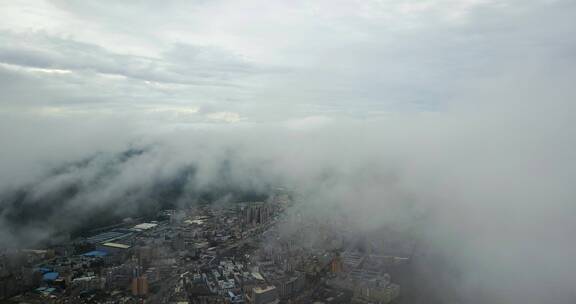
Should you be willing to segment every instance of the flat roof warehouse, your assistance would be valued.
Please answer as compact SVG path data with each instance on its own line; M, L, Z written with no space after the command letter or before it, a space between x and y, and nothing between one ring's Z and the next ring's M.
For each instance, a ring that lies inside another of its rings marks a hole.
M120 249L128 249L132 247L129 245L117 243L107 242L109 243L103 243L102 246L110 247Z
M151 229L159 225L155 223L142 223L137 225L136 225L132 228L140 231L147 230Z

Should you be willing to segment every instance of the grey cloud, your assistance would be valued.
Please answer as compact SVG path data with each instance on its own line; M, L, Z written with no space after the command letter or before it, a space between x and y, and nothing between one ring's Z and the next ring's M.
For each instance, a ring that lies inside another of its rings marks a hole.
M131 214L133 208L158 207L154 191L181 178L187 168L194 168L194 174L186 173L175 197L167 196L174 202L194 202L199 192L225 185L223 194L230 188L263 190L272 185L282 185L298 191L308 212L321 219L334 217L336 212L352 215L350 228L363 233L385 226L408 230L426 246L421 259L422 269L432 271L428 281L443 278L439 288L452 288L450 292L442 293L439 302L483 303L487 298L492 302L567 303L572 297L567 284L575 279L572 265L574 246L560 237L572 234L576 228L572 220L574 208L570 206L575 194L570 184L576 176L576 167L570 162L572 145L566 143L572 135L573 121L558 120L559 116L542 117L537 113L528 111L513 120L505 113L459 112L417 117L407 116L363 122L353 120L335 121L314 129L295 130L272 126L248 126L244 128L170 132L158 137L146 137L152 148L122 158L124 147L118 146L111 152L98 155L82 165L69 166L54 175L28 179L30 202L43 204L72 185L79 188L54 215L37 222L44 230L74 227L79 223L63 221L60 214L76 214L79 219L100 209L113 207L121 215ZM30 230L20 230L16 237L22 240L28 235L37 236L33 224ZM11 212L4 211L3 225L10 225ZM440 256L449 266L439 267L435 256ZM557 291L554 297L541 293L542 289ZM536 118L543 119L541 124L531 123ZM502 88L493 94L506 94ZM556 263L549 265L551 255ZM522 273L522 281L514 277Z
M155 58L112 53L97 45L80 42L67 38L51 36L40 32L36 33L18 34L7 32L1 32L1 41L4 46L0 51L0 62L34 68L91 71L106 74L117 75L144 81L175 84L224 86L233 84L226 82L226 78L243 74L254 72L250 65L239 58L222 50L212 48L181 44L175 45L172 50L165 53L166 58Z
M196 13L196 9L210 3L213 4L219 2L202 0L187 1L175 0L164 3L160 3L156 1L146 1L124 2L110 1L88 2L81 2L65 0L50 0L49 2L58 8L77 16L85 20L95 21L104 27L110 26L111 28L118 29L140 35L149 35L143 29L155 28L157 29L170 24L176 19L180 21L183 19L190 19ZM171 17L169 20L167 16Z

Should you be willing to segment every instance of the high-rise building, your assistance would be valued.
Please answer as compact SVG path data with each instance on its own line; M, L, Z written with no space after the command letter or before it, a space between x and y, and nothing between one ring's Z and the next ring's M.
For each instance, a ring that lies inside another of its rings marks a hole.
M242 210L244 224L248 226L255 226L268 223L272 216L272 208L269 204L262 202L252 202L246 204Z
M340 255L335 255L330 264L330 271L333 273L339 273L343 271L343 265L342 260L340 257Z
M148 293L148 283L146 275L142 275L137 277L133 278L131 287L132 295L137 296L146 296Z
M274 304L279 303L279 295L276 287L272 286L268 286L264 287L253 287L251 294L248 298L249 303L258 304Z

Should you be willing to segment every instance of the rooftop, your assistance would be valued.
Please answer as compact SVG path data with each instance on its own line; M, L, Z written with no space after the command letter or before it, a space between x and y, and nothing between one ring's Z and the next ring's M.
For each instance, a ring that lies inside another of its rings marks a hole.
M155 227L159 225L155 223L142 223L137 225L136 224L133 228L135 229L142 230L147 230Z
M100 234L86 238L86 241L93 244L105 242L110 242L110 241L126 237L132 234L124 231L110 231L108 232L100 233Z
M43 275L43 280L48 281L53 281L57 279L59 275L59 273L57 272L48 272Z
M108 242L101 245L114 248L123 249L128 249L132 246L129 245L117 243Z
M92 251L82 254L83 256L94 257L102 257L108 255L108 252L101 250L95 250L93 251Z
M254 290L255 293L264 293L275 289L277 287L273 286L268 286L264 287L255 287Z

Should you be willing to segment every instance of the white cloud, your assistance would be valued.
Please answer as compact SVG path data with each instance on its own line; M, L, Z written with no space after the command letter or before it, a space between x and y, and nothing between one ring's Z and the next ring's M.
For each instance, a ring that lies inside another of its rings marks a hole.
M210 113L206 114L206 117L210 120L218 122L234 123L239 121L241 120L241 116L237 113L231 112L213 112L215 113Z
M0 11L3 44L0 53L2 63L33 71L72 72L77 76L55 80L46 78L27 86L30 90L41 89L47 104L56 100L105 100L127 110L137 104L194 102L196 106L222 107L214 110L237 112L250 119L260 120L278 115L265 109L281 108L293 118L320 114L306 111L311 108L323 108L324 113L357 113L360 107L365 112L421 111L442 108L461 84L483 81L482 76L498 71L501 65L540 60L554 47L544 36L568 34L573 24L569 15L570 5L568 1L490 1L476 0L394 1L270 1L254 0L238 2L220 1L177 1L160 5L152 1L122 3L106 1L91 3L61 0L35 2L4 2ZM98 85L104 77L127 77L112 84ZM540 15L551 22L544 25L534 22ZM527 58L538 53L542 54L536 58Z

